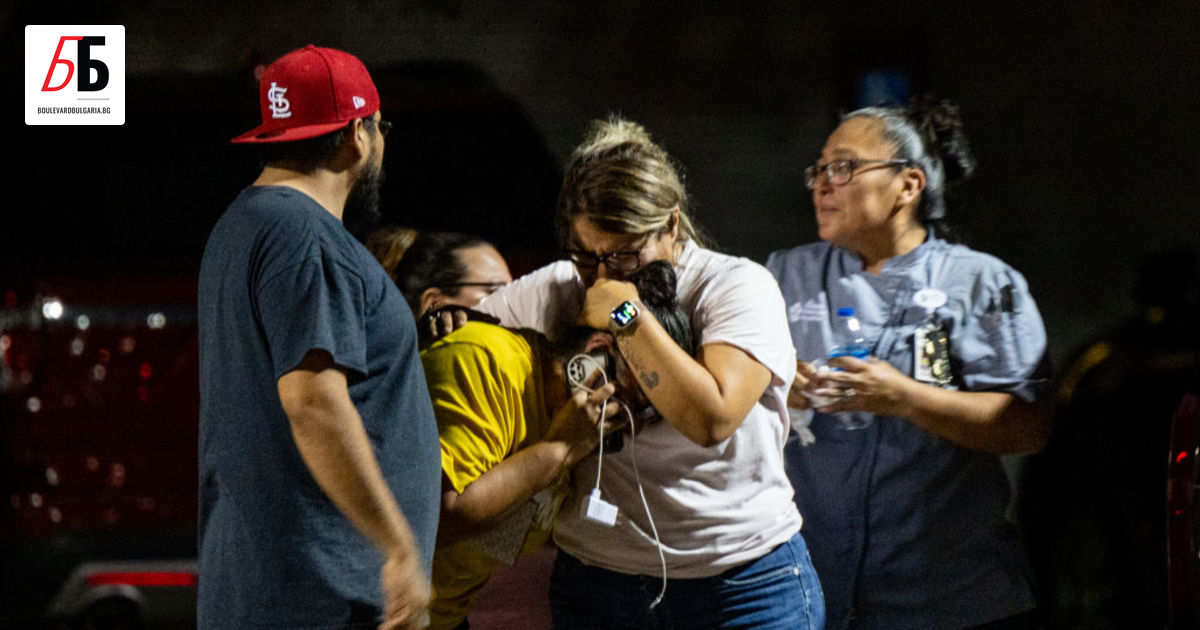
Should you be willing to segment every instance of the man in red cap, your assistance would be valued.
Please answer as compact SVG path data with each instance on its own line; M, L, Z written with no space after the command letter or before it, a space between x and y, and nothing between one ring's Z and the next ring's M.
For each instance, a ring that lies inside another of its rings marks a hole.
M423 628L429 599L428 577L439 509L440 461L437 432L418 355L416 328L399 291L371 255L342 225L353 212L369 212L378 193L387 123L381 120L379 95L364 65L343 51L309 46L284 55L265 70L260 83L261 125L233 141L259 145L265 166L253 184L242 191L214 227L204 253L199 282L200 361L201 365L199 583L199 628Z

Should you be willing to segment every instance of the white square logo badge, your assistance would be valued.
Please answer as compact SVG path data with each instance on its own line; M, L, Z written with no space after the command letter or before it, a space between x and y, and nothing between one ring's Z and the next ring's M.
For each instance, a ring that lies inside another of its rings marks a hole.
M25 29L24 85L25 89L25 121L27 125L124 125L126 112L125 29L123 25L28 25Z

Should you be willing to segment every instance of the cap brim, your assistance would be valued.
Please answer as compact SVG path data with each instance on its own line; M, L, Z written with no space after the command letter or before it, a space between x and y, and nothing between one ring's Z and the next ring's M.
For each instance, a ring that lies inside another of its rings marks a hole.
M264 124L232 139L231 143L278 143L304 140L312 138L334 131L347 125L349 121L341 121L296 127L273 131L265 129Z

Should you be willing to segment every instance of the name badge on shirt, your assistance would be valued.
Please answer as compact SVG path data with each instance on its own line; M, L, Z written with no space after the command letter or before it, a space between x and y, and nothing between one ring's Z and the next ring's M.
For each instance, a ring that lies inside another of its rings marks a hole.
M950 366L948 333L938 320L930 320L919 326L914 333L914 379L941 387L947 387L953 382Z
M916 380L933 384L942 387L950 387L952 380L949 356L949 339L945 326L934 310L947 302L947 295L943 291L933 288L927 288L915 293L914 302L926 310L927 318L914 332L914 368L913 373Z

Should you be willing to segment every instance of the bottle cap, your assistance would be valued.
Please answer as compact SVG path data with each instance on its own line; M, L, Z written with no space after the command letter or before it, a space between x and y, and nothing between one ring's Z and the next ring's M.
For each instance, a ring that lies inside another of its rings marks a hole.
M850 307L842 307L837 310L837 315L840 317L849 317L855 315L855 309Z

